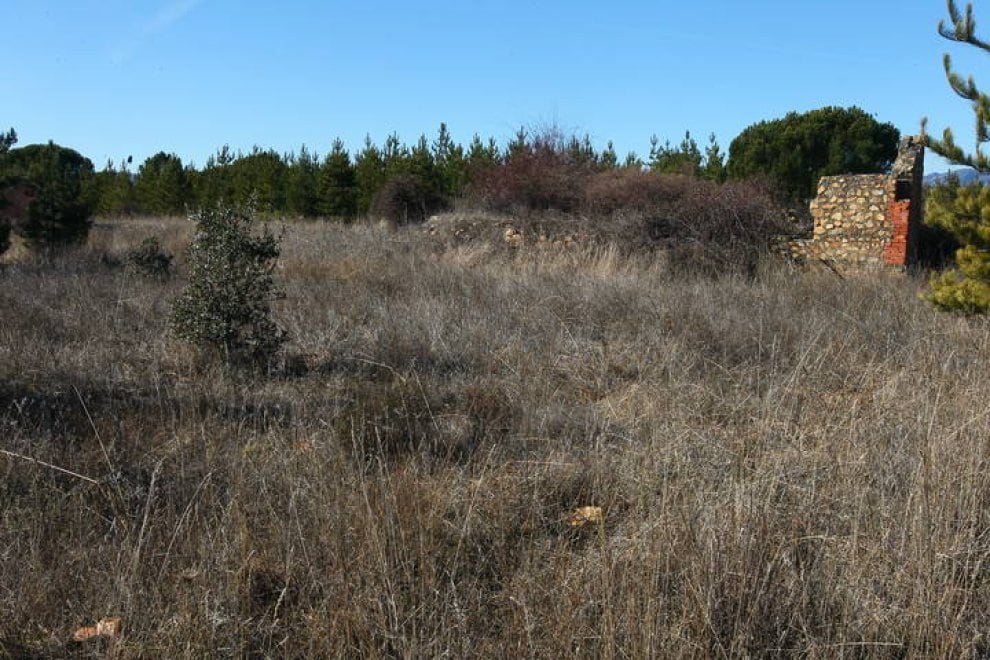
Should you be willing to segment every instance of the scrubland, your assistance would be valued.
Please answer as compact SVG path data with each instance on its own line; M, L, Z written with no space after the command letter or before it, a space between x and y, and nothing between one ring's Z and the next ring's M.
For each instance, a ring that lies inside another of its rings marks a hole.
M290 336L285 357L268 373L226 369L169 336L169 302L184 284L181 254L192 228L180 218L100 221L83 250L4 266L0 280L0 655L151 657L741 657L976 657L990 654L990 380L988 323L937 312L920 298L922 277L840 277L768 263L749 273L683 274L660 257L625 253L606 244L511 249L495 242L439 243L419 229L295 222L286 226L277 276L286 293L275 314ZM142 279L117 266L115 257L152 234L179 257L178 276L166 282ZM71 631L105 616L122 617L123 637L71 647ZM602 506L604 522L570 526L568 516L580 506Z

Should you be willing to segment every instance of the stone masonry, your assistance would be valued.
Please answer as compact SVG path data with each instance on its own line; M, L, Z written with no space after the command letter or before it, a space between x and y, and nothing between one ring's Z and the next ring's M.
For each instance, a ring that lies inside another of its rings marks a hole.
M907 137L901 140L897 157L889 174L846 175L823 177L820 181L816 198L809 203L814 225L812 237L793 240L787 243L787 251L799 262L824 262L839 271L902 271L916 259L918 230L923 221L923 138Z

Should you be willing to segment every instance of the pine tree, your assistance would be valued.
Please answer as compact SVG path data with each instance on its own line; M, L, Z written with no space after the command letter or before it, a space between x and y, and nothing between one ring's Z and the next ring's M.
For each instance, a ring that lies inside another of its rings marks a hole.
M12 189L13 182L6 180L0 174L0 254L6 251L10 244L9 239L11 227L10 222L4 210L14 205L4 196L8 193L8 189ZM0 157L4 156L13 145L17 143L18 138L15 130L11 127L6 134L0 132Z
M92 162L74 150L49 142L9 150L0 160L0 181L12 182L16 187L25 186L30 192L30 201L25 213L14 219L13 231L23 238L29 248L46 249L85 242L91 223L90 217L96 207L98 194Z
M5 133L0 133L0 155L6 154L13 145L17 143L18 139L16 132L12 127Z
M156 215L180 215L184 213L186 206L191 200L191 185L181 160L177 155L159 152L144 161L139 168L135 189L137 200L143 212Z
M951 55L946 52L942 58L949 85L957 95L971 102L975 117L976 148L972 154L968 154L956 144L952 128L944 129L942 141L927 137L927 145L934 151L954 163L970 166L982 172L990 172L990 158L982 152L980 145L990 141L990 97L978 89L972 76L965 80L952 67ZM941 36L951 41L971 45L990 53L990 44L977 37L975 33L976 25L971 2L967 4L965 14L960 14L954 0L946 0L952 27L947 28L944 19L938 23L938 31ZM927 119L923 119L923 126L927 124Z
M241 206L253 205L259 211L269 213L285 211L285 179L287 166L278 153L270 149L265 150L256 145L250 154L239 158L230 165L234 186L234 201Z
M724 159L714 133L709 135L709 143L705 150L705 156L703 165L700 174L701 178L718 183L724 182L726 177L726 171Z
M468 168L472 174L480 170L494 166L500 162L501 156L499 148L494 138L489 138L488 143L483 143L479 135L475 133L469 146L467 156Z
M599 157L591 141L590 136L586 134L581 140L575 135L570 138L567 143L566 153L567 157L571 164L588 169L597 169Z
M416 178L429 189L440 189L439 173L426 136L422 135L414 147L408 151L407 160L404 168L405 172Z
M506 149L505 160L508 161L531 153L531 144L530 137L525 127L520 127L508 144Z
M883 172L891 166L897 154L899 131L891 123L881 123L860 108L825 107L804 113L791 112L781 119L760 122L747 127L730 144L727 171L730 178L739 180L759 176L767 176L791 203L801 205L814 196L821 176Z
M927 223L951 232L962 246L956 253L956 269L931 278L931 300L939 307L971 313L987 313L990 309L990 188L977 184L949 189L944 194L932 195L927 204ZM949 86L961 97L971 102L975 117L976 149L969 155L956 144L952 130L946 127L941 140L927 138L927 146L953 163L971 166L983 172L990 172L990 161L979 145L990 141L990 97L977 88L972 77L965 80L953 69L950 55L945 53L943 61ZM971 45L990 53L990 44L976 36L972 4L967 4L965 14L961 14L953 0L946 0L952 26L948 28L943 20L939 22L938 33L950 41Z
M946 186L933 191L926 202L927 224L949 231L963 245L956 253L956 269L932 277L930 300L944 309L954 309L969 313L985 313L990 310L990 187L975 183L964 186Z
M325 158L319 173L319 187L320 213L326 216L350 220L358 213L358 188L355 167L341 139L337 138L332 143L331 150Z
M407 146L401 142L397 134L393 132L386 139L382 147L381 152L386 178L390 178L397 175L409 173L409 162L410 152Z
M622 167L630 169L641 170L645 168L645 164L641 158L637 155L635 151L631 151L626 154Z
M469 174L469 166L463 147L455 143L452 139L445 123L441 123L437 139L432 146L433 159L437 169L440 181L440 195L447 200L452 200L463 192L468 182Z
M230 167L235 158L228 145L223 145L216 154L209 157L203 170L198 173L194 180L195 197L200 206L215 206L222 203L227 204L232 203L234 196L234 187Z
M132 161L132 157L121 160L119 168L109 159L104 169L96 174L96 185L98 190L97 213L103 216L113 216L133 213L137 204L135 196L134 184L128 166Z
M367 213L375 196L384 184L386 177L386 171L385 162L382 151L371 141L370 136L366 136L364 149L356 155L354 165L355 175L357 211L362 214Z
M305 145L302 145L298 155L291 154L285 159L288 165L285 184L285 196L286 210L294 215L302 217L315 217L318 213L318 184L320 167L316 157L309 152Z
M702 156L699 147L688 131L679 146L673 147L668 140L660 147L658 138L654 135L651 139L651 147L649 161L650 169L655 172L662 173L684 174L690 176L698 176L701 171Z
M604 170L608 170L615 169L618 165L618 157L612 141L609 141L605 149L601 154L599 161L599 169Z

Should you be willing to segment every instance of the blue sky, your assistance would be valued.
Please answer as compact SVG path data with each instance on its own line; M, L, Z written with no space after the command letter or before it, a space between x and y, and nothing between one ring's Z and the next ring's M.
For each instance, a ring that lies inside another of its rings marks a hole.
M921 116L930 116L933 133L950 124L964 146L973 144L972 114L945 84L941 53L951 51L961 72L979 74L990 72L985 55L940 39L935 27L946 11L943 0L749 0L557 1L479 0L400 2L177 0L4 0L5 34L0 43L0 127L14 126L24 144L52 140L79 150L98 166L132 154L136 164L161 149L200 165L224 143L247 152L254 144L284 152L306 146L322 155L337 135L355 152L368 133L377 144L393 131L409 144L446 122L456 140L465 143L476 133L506 141L518 126L555 123L567 131L589 134L599 147L612 140L621 157L630 150L646 155L652 133L676 143L687 129L702 143L712 131L724 149L750 123L829 105L856 105L907 133L917 132ZM990 2L977 3L976 11L990 29ZM941 160L929 159L928 170L946 169Z

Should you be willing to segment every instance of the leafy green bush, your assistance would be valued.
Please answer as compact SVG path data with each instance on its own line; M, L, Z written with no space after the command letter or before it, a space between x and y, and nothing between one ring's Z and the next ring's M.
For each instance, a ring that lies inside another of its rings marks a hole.
M33 196L23 216L13 219L13 231L24 238L30 248L49 248L85 242L91 224L90 217L96 206L95 172L91 161L73 150L50 142L44 145L36 144L10 150L0 162L0 179L24 181L30 188Z
M124 260L130 270L142 276L150 279L167 280L171 275L173 256L163 250L157 238L152 236L144 239L139 246L125 253Z
M201 348L217 350L227 363L252 363L257 365L270 363L286 339L285 333L272 318L272 302L282 296L281 291L275 284L272 273L279 254L280 239L266 229L258 233L253 231L255 213L221 205L200 210L190 216L198 227L188 253L192 269L189 283L173 304L171 323L176 336Z

